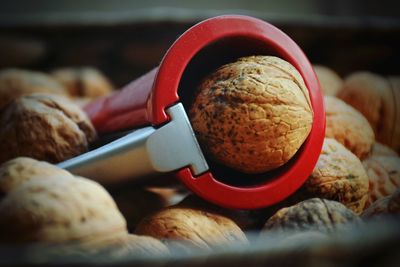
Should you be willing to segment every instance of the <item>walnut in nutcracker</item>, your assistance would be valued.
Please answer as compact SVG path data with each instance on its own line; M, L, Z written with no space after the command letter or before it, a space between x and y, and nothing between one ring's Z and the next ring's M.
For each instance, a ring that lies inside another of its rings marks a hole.
M355 109L338 98L330 96L326 96L324 97L326 113L326 129L325 136L329 138L333 138L342 144L359 158L364 159L371 153L372 147L375 142L375 136L372 128L364 116Z
M327 137L324 142L320 157L312 173L303 186L300 191L301 197L306 197L310 198L315 197L333 200L340 202L357 214L360 214L363 210L369 194L368 188L369 188L368 176L361 162L356 156L335 140Z
M271 217L267 221L261 234L266 236L271 230L278 231L285 231L289 230L296 231L316 231L330 234L334 232L343 225L348 223L357 224L361 223L360 218L342 204L338 202L324 199L313 198L301 202L295 205L281 209Z
M397 77L391 77L387 78L374 73L364 71L360 71L352 74L346 78L342 90L338 93L338 97L361 112L367 119L371 125L378 141L391 147L400 152L400 129L399 125L400 111L400 79Z
M23 95L34 93L43 93L61 95L66 95L64 87L58 82L50 76L43 73L38 72L19 69L5 69L0 72L0 109L2 108L15 99Z
M362 162L367 172L369 179L369 197L366 204L366 208L374 202L382 198L392 194L398 189L400 188L400 157L382 156L372 156Z
M97 69L90 67L83 67L79 68L62 68L54 70L51 74L57 81L64 85L69 94L73 97L78 97L90 99L108 95L112 92L113 86L106 76Z
M189 251L193 249L199 249L205 251L210 251L216 248L221 248L234 246L247 245L248 242L242 230L231 220L224 216L213 212L200 209L176 206L163 209L147 217L140 222L135 231L136 234L151 236L173 245L177 249L182 252Z
M321 88L324 94L324 95L328 95L335 96L339 90L340 90L343 85L343 81L342 79L336 72L329 68L325 66L319 65L314 65L313 67L316 74L320 83Z
M0 115L0 152L0 163L19 156L25 156L56 163L75 156L87 151L89 143L94 140L96 133L90 121L82 110L67 99L60 96L40 94L30 94L16 99L6 107Z
M313 118L313 114L308 91L301 76L295 68L287 62L279 58L270 56L252 56L239 59L235 62L223 66L203 80L198 89L189 113L190 118L197 137L203 149L213 160L224 165L245 173L260 173L274 169L286 163L296 153L307 137L311 129Z

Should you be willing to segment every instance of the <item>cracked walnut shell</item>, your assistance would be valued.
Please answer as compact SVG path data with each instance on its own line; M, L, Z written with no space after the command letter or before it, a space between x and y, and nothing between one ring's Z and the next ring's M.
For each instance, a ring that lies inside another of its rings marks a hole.
M264 226L262 234L266 234L271 230L286 231L284 230L317 231L330 234L337 230L342 225L348 223L361 223L360 218L342 204L338 202L324 199L313 198L301 202L293 206L281 209L271 217L268 220Z
M326 138L318 161L312 173L303 186L301 190L305 196L323 198L340 202L357 214L360 214L363 210L368 197L368 190L369 186L367 174L360 160L354 154L349 151L342 145L334 139Z
M74 177L70 175L65 175L65 171L56 167L51 168L40 162L35 163L33 159L18 158L9 163L3 164L0 168L0 184L6 184L10 185L0 200L0 241L16 243L33 242L47 242L54 243L77 242L91 246L103 245L106 240L112 240L117 239L127 234L126 223L111 197L104 188L95 182L81 177ZM28 176L21 178L17 176Z
M64 87L50 76L43 73L37 72L18 69L5 69L0 72L0 109L2 108L15 99L23 95L34 93L45 93L50 94L65 95L65 91Z
M231 220L219 214L203 210L184 207L174 206L175 207L166 208L147 217L140 222L135 231L136 234L146 235L161 239L168 243L175 245L177 249L184 251L191 249L200 249L205 251L209 251L215 248L229 246L248 245L246 237L240 228Z
M239 59L235 62L223 66L204 79L197 90L195 98L189 112L189 116L194 130L203 150L217 162L245 173L260 173L280 167L293 157L308 136L312 126L313 114L308 91L301 76L297 70L287 62L279 58L270 56L252 56Z
M54 163L62 161L80 154L87 151L89 143L94 140L96 133L90 121L82 110L67 99L60 96L40 94L31 94L16 99L6 107L0 115L0 152L0 163L19 156L25 156Z
M325 137L334 138L362 160L366 158L370 153L375 142L375 138L373 130L364 116L355 109L338 98L330 96L326 96L324 97L326 113L326 128Z

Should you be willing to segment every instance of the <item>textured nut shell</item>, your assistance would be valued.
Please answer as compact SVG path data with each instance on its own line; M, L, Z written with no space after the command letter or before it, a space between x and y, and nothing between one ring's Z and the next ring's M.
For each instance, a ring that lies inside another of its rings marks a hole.
M369 179L369 199L367 200L366 207L379 199L392 194L400 187L400 157L375 156L371 157L362 162L367 172Z
M216 161L224 165L246 173L261 173L278 167L284 164L296 153L307 137L311 129L313 114L307 89L301 76L293 66L277 57L261 56L244 57L233 63L223 66L205 79L199 87L193 104L189 112L192 125L203 149Z
M111 254L114 257L122 257L131 255L150 256L154 256L169 255L169 249L160 241L152 237L148 236L142 236L130 234L125 236L115 244Z
M157 193L151 191L144 188L133 187L129 188L128 187L117 191L112 195L119 209L125 218L127 222L129 231L133 231L136 227L139 222L145 217L169 205L166 198Z
M67 179L63 177L55 177L51 179L35 179L22 183L16 188L10 191L2 200L0 206L0 240L7 242L53 242L58 243L71 241L88 242L95 245L107 239L118 238L127 234L126 223L109 194L100 185L93 181L82 178Z
M40 161L35 160L30 158L21 157L6 162L0 166L0 195L2 196L6 194L12 190L18 187L22 183L35 179L60 178L58 177L67 178L73 178L73 176L68 172L46 162Z
M360 160L352 153L334 139L326 138L324 142L320 157L312 173L302 188L306 196L322 198L340 202L357 214L360 214L363 210L368 197L368 190L369 182L367 174Z
M51 95L37 94L32 94L21 97L13 101L0 115L0 152L0 163L19 156L25 156L54 163L62 161L87 151L89 143L95 138L96 134L94 129L90 121L81 109L63 97Z
M362 215L363 218L367 218L379 215L399 214L400 216L400 189L398 189L391 195L381 198L376 201L363 212Z
M372 156L389 156L396 157L398 156L397 152L392 149L389 147L385 145L378 142L377 142L375 143L374 144L372 148L371 155Z
M341 225L348 223L360 223L361 221L352 211L339 202L316 198L303 201L293 206L281 209L266 222L263 230L263 234L267 234L269 230L292 230L309 231L309 230L327 233L332 233Z
M355 108L362 113L369 122L375 133L376 139L384 144L391 146L393 129L395 124L395 106L393 94L391 87L387 79L379 75L368 72L356 72L345 79L345 81L342 89L337 96Z
M65 91L64 87L50 76L43 73L31 71L16 69L5 69L0 72L0 109L13 100L23 95L39 92L53 94L65 95Z
M326 129L325 136L329 138L334 138L342 144L359 158L362 159L366 158L369 154L375 141L374 133L370 125L363 115L355 109L336 97L324 96L326 112Z
M80 97L95 98L108 95L113 91L113 87L109 80L98 70L93 68L87 67L82 68L64 68L58 69L52 72L52 76L59 82L64 85L70 95Z
M328 95L335 96L339 90L340 90L343 85L343 81L342 79L336 72L329 68L325 66L319 65L314 65L313 67L316 74L320 83L321 88L324 94L324 95Z
M222 247L247 244L247 240L244 234L238 226L231 220L221 215L201 210L174 206L174 207L164 209L142 220L135 232L136 234L147 235L173 243L177 241L184 242L188 247L206 250L210 250L217 247Z

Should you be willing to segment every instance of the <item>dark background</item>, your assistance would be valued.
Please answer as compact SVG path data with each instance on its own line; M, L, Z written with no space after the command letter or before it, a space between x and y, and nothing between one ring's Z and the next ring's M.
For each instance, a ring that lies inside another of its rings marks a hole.
M0 68L11 67L18 67L48 71L56 67L89 65L96 66L105 72L117 86L121 86L157 65L165 52L175 39L188 28L200 20L220 14L243 14L258 17L279 27L298 43L313 63L324 64L335 69L342 77L356 70L368 70L386 75L399 75L400 20L399 11L395 1L319 1L315 0L299 1L278 0L270 1L227 1L204 0L198 1L97 1L93 0L73 1L62 0L16 1L1 1L0 16Z

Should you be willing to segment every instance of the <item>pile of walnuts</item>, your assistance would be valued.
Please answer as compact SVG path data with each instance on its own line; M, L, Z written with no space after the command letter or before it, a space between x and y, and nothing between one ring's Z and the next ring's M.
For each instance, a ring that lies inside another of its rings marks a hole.
M387 78L367 72L354 73L344 80L332 70L323 66L314 66L325 95L326 121L326 136L318 162L304 185L290 197L277 205L261 210L235 210L218 207L190 194L180 187L154 188L129 186L120 188L106 189L90 179L76 176L53 165L86 152L97 137L96 131L80 105L88 101L112 92L112 85L104 75L92 68L58 69L49 74L15 69L0 70L0 245L21 244L71 245L73 251L94 253L107 251L109 257L120 257L132 254L151 257L175 253L212 252L218 249L249 246L253 242L248 233L256 234L259 240L267 240L272 233L301 233L297 236L282 234L282 240L289 242L318 238L327 238L343 227L360 224L374 216L400 214L400 160L397 154L400 150L399 106L400 79L396 77ZM310 132L313 119L313 112L307 88L301 76L295 68L281 58L266 56L250 56L223 66L209 75L199 84L188 112L192 124L203 150L212 160L242 173L257 173L270 171L283 165L294 156Z

